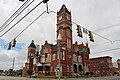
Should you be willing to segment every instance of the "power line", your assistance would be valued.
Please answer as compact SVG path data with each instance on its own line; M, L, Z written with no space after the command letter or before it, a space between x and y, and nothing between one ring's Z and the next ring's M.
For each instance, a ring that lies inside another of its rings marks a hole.
M106 43L101 43L97 45L90 46L90 48L96 46L104 45L109 43L111 42L104 42Z
M107 38L96 33L92 31L94 34L98 36L111 42L113 42L113 41ZM73 24L78 25L78 24L72 21ZM56 14L58 14L54 11L50 11L52 12ZM85 27L80 26L83 28Z
M6 19L5 17L5 20L1 23L3 23L0 27L1 29L9 20L10 19L9 16L12 15L11 18L14 14L11 13L15 12L15 10L22 4L19 4L7 17ZM8 20L6 21L5 21L7 18Z
M111 51L115 50L119 50L120 48L114 48L112 49L107 50L96 52L95 52L92 54L97 53L101 53Z
M47 6L47 11L45 11L42 13L35 19L27 26L13 39L15 39L21 34L31 25L38 19L45 13L48 13L49 15L48 8L48 3L47 5L46 8ZM5 48L6 45L8 44L4 45Z
M39 3L26 14L18 21L11 27L0 36L1 37L7 33L9 31L15 26L22 20L29 14L42 3L44 1L42 1Z
M30 26L37 20L45 13L47 12L45 11L42 13L35 19L27 26L14 38L17 38L19 36Z
M92 31L92 33L108 41L112 43L113 41L103 36ZM73 22L72 21L73 24L78 25L77 23ZM80 26L83 28L85 27Z
M95 31L99 31L109 28L119 25L120 25L120 23L119 23L105 27L95 30Z
M7 28L7 26L12 22L32 3L34 0L30 3L27 6L26 5L28 2L23 4L4 24L4 25L2 25L4 28L2 30L0 30L1 33L5 28ZM8 21L10 20L13 16L14 18L7 24ZM14 15L17 15L14 17ZM7 25L5 26L6 23ZM26 6L26 7L25 6ZM23 8L23 9L22 8ZM4 27L5 26L5 27Z
M45 11L42 13L35 19L27 26L15 37L15 39L19 36L29 27L37 20L45 13L47 12ZM4 45L5 46L8 44ZM19 47L14 47L17 48ZM23 48L18 48L21 49Z
M107 40L112 43L113 41L101 35L94 32L91 32L94 34L106 40Z
M19 36L29 27L37 20L45 13L47 12L45 11L42 13L35 19L27 26L14 38L17 38ZM22 48L15 47L15 48L22 49ZM8 44L4 45L5 46Z

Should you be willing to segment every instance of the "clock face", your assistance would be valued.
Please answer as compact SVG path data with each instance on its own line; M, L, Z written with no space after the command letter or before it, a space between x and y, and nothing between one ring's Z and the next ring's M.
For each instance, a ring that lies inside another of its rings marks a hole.
M65 17L69 20L70 20L70 17L68 16Z
M62 18L62 16L58 16L60 17L57 19L61 20Z

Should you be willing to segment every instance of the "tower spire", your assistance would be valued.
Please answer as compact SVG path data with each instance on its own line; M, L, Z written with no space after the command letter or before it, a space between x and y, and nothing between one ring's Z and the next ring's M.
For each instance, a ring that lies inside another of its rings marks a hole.
M63 12L65 12L69 14L71 14L71 12L69 12L65 5L66 4L63 4L59 12L57 12L58 15Z
M34 45L34 40L32 40L31 43L28 48L36 48L35 43Z

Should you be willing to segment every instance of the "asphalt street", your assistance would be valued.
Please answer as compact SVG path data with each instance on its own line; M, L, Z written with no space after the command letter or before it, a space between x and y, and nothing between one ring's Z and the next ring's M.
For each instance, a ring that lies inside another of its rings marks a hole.
M84 78L67 78L65 79L63 78L59 80L120 80L120 76L111 76L109 77L98 77L94 78L96 77ZM43 78L30 78L20 77L16 77L4 76L0 76L0 80L57 80L59 79L55 79Z

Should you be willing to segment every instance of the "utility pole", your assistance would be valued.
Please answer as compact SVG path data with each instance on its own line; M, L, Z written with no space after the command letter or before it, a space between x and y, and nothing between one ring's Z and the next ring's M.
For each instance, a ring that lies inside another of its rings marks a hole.
M14 56L13 61L12 69L14 69L14 66L15 58Z
M58 72L59 70L58 75L59 80L60 80L61 76L60 67L60 43L62 40L62 38L60 34L58 36L57 42L58 40Z

